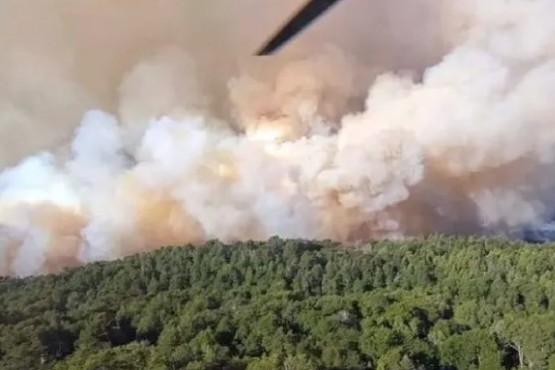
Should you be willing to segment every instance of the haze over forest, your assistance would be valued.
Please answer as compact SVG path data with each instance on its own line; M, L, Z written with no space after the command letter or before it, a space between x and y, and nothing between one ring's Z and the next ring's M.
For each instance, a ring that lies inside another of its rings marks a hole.
M348 241L377 238L398 238L436 233L454 233L517 236L527 228L545 223L553 214L555 135L555 57L555 1L404 0L345 1L273 58L256 58L251 55L300 4L300 0L109 1L79 2L64 0L28 2L5 0L0 4L0 217L0 275L24 276L60 271L63 267L116 258L164 246L219 239L225 242L266 239L271 236Z
M271 58L252 56L304 0L1 0L0 5L0 370L481 370L555 370L555 244L531 245L517 240L532 230L554 230L555 190L555 0L345 0Z

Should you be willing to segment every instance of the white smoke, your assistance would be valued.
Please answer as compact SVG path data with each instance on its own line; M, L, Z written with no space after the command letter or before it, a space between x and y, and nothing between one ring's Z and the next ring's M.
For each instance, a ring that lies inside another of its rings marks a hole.
M0 93L1 161L11 164L16 147L16 157L53 145L57 150L29 156L0 174L0 274L28 275L56 271L64 267L97 260L111 259L169 244L180 244L216 238L226 241L267 238L274 235L348 241L368 238L399 237L436 232L453 232L512 235L546 220L553 212L555 141L555 28L555 0L511 1L507 0L443 2L421 0L411 4L401 1L345 2L272 60L245 58L300 1L274 1L268 9L254 1L238 1L237 7L212 2L143 2L117 6L103 0L94 5L71 5L63 0L40 3L40 17L33 6L7 0L0 13L36 22L35 29L48 31L47 49L40 43L45 34L25 33L0 39L6 62L0 66ZM106 20L104 27L81 17L86 10L94 21ZM252 25L238 15L240 9L252 15ZM74 129L74 136L68 146L58 145ZM320 47L326 37L340 47ZM61 22L52 22L59 9L64 9ZM26 27L9 23L3 27L12 30ZM76 129L72 123L77 114L83 117ZM223 42L215 49L213 36Z

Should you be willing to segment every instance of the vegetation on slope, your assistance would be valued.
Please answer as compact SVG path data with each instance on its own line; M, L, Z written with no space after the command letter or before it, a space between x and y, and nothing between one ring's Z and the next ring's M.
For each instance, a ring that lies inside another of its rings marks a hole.
M400 242L385 241L364 245L356 250L343 248L330 242L288 241L274 238L265 243L246 242L227 245L213 241L202 247L167 248L118 261L92 264L56 275L33 278L0 280L0 370L41 369L70 370L129 369L278 369L297 370L320 369L484 369L555 369L555 249L553 245L537 246L491 239L431 237L426 239Z

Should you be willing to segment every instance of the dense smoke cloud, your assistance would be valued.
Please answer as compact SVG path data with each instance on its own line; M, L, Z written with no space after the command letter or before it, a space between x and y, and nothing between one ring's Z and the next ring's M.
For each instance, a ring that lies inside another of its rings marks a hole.
M298 0L109 1L81 2L54 0L40 2L6 0L0 6L0 164L5 167L0 176L0 274L31 275L91 261L111 259L157 247L216 238L227 241L268 238L273 235L353 241L366 238L399 237L436 232L453 232L513 235L550 217L553 209L555 138L555 30L555 0L433 1L345 1L274 58L249 57L302 1Z

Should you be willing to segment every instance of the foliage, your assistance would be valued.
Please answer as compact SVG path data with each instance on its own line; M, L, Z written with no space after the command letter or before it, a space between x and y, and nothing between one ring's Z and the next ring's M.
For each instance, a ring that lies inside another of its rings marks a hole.
M172 247L111 262L95 263L54 275L22 279L0 278L0 369L77 369L81 370L122 369L221 369L244 370L267 369L307 370L406 369L555 369L555 246L549 245L535 246L507 240L432 236L403 242L382 241L347 247L327 241L285 240L274 238L266 242L246 242L227 245L214 241L200 247Z

